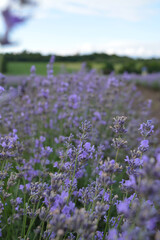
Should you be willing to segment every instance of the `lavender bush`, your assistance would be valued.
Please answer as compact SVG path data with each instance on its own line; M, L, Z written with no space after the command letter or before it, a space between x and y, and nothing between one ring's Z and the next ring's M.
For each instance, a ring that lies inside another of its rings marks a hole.
M132 74L124 73L122 76L122 78L124 78L129 81L133 81L131 82L137 83L135 84L139 86L148 87L150 89L151 89L159 91L160 89L160 73L158 72L156 73L146 74L142 75L138 74Z
M158 127L156 119L148 120L148 115L151 107L143 99L133 83L127 82L125 78L118 78L112 74L108 77L97 74L95 70L87 72L84 65L78 73L68 74L61 74L55 77L53 69L54 57L52 57L47 67L47 74L45 78L36 76L36 68L31 66L31 75L16 89L5 90L2 86L0 100L4 98L5 94L15 92L1 102L0 125L1 129L0 142L0 153L1 157L0 168L0 238L5 239L26 239L49 239L75 239L88 240L97 239L101 240L108 239L113 240L160 239L159 225L160 219L160 148L158 148Z

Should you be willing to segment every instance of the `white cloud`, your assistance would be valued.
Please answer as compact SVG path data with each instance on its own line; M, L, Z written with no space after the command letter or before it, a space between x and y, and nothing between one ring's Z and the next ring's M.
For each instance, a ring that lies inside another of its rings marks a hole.
M160 55L159 43L157 42L152 42L148 43L144 42L133 42L128 40L124 40L118 41L119 40L115 41L114 41L101 44L97 45L90 44L89 42L84 42L80 45L74 45L60 46L56 45L52 47L51 46L39 47L33 46L35 47L28 46L27 49L30 51L37 52L41 52L44 54L49 54L54 53L52 54L67 55L72 55L77 53L82 54L88 54L94 52L104 52L108 54L115 54L123 56L140 57L146 58L151 57L159 57ZM25 48L22 44L18 46L14 46L9 48L3 48L3 52L20 52L24 50Z
M60 1L54 0L39 0L40 5L43 10L54 9L60 10L60 11L78 14L96 15L100 15L109 17L118 18L124 19L132 21L136 21L149 16L153 15L157 10L153 7L154 3L158 2L158 0L58 0Z
M39 1L39 5L36 10L36 18L44 18L48 17L57 18L61 16L57 11L53 15L51 10L55 9L64 12L72 13L77 14L96 15L114 18L124 19L132 21L140 20L142 18L150 17L158 10L154 9L154 3L160 2L158 0L36 0ZM6 49L6 51L20 51L26 48L32 51L39 51L45 53L55 52L55 53L64 55L69 54L82 53L101 52L105 52L111 54L134 56L143 57L160 56L160 50L158 42L149 42L145 39L142 41L133 41L130 39L126 40L117 40L104 43L105 42L95 42L95 44L88 42L84 42L80 39L78 44L71 42L71 44L65 44L58 46L61 44L57 42L59 45L49 46L42 44L42 48L34 46L34 47L27 45L23 47L23 41L21 46ZM0 0L0 9L2 9L9 0Z
M9 3L9 0L1 0L0 3L0 9L2 9L6 7Z
M50 10L54 10L53 9L65 12L77 14L90 15L97 15L107 17L115 18L119 18L132 21L137 21L143 18L145 18L153 15L159 11L154 7L154 3L156 3L160 1L158 0L36 0L38 4L36 16L40 18L52 17L51 12ZM10 1L8 0L0 0L0 9L3 9Z
M87 43L83 43L82 45L78 46L71 47L66 49L67 48L56 49L52 50L52 52L56 52L59 54L65 55L69 54L73 54L77 53L84 54L95 52L104 52L108 54L127 55L127 56L138 57L146 57L144 58L155 56L159 57L160 55L159 43L157 42L145 43L147 42L137 42L127 41L123 40L125 41L115 41L109 42L105 44L101 44L97 46Z
M134 42L127 40L123 40L119 41L114 41L96 45L91 44L88 42L84 42L80 45L76 44L73 46L72 44L68 46L69 45L61 46L56 45L52 47L50 46L40 47L42 48L34 46L34 47L26 48L30 51L37 52L41 52L44 54L48 54L53 53L61 55L71 55L79 53L80 54L89 54L95 52L104 52L108 54L114 54L126 56L137 57L141 57L146 58L156 56L154 57L159 57L160 55L159 43L157 42L152 42L148 43L144 42ZM23 46L19 46L15 47L11 47L8 49L4 49L3 48L4 52L9 51L13 52L11 51L19 52L25 49L24 48Z
M125 55L130 56L141 57L145 57L160 56L159 42L144 42L138 41L124 40L118 41L119 40L115 41L109 42L108 43L96 48L95 46L95 51L100 52L105 52L111 54Z

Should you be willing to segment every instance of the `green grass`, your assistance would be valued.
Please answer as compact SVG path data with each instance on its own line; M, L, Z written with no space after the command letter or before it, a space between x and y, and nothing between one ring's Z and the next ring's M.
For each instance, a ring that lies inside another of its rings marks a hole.
M47 63L37 62L36 63L30 62L8 62L7 67L7 75L29 75L31 66L34 65L36 66L36 71L37 75L41 75L45 76L46 74L46 67ZM81 63L79 62L74 63L70 62L65 63L61 62L55 62L54 65L54 74L57 75L58 73L62 73L65 71L69 73L78 71L81 67ZM91 66L93 68L97 68L95 69L99 70L102 68L103 64L99 63L92 63Z

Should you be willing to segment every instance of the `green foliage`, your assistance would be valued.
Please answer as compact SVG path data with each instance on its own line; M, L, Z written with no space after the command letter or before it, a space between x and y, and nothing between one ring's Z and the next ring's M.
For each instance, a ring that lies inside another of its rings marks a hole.
M47 63L43 62L9 62L7 66L7 74L10 75L28 75L30 71L31 66L34 65L35 65L37 75L41 75L45 76L46 74L46 67ZM64 73L64 70L66 73L70 73L79 71L81 67L81 62L74 62L76 63L70 62L55 62L54 65L54 75L56 75L60 73ZM88 62L86 66L88 71L92 69L93 68L97 69L99 71L102 67L103 65L99 63L92 63Z
M46 74L46 67L47 63L41 62L9 62L8 65L8 69L7 74L10 75L29 75L31 66L35 64L36 70L37 75L41 75L45 76ZM62 66L63 64L66 71L66 72L70 73L74 71L78 71L80 69L81 65L80 63L63 63L55 62L54 65L54 74L56 75L61 72L62 68Z
M129 57L113 55L109 55L104 53L92 53L94 54L83 55L75 54L77 55L67 56L62 56L56 55L56 63L63 63L66 68L66 66L65 65L70 63L79 65L79 67L82 62L86 62L88 66L89 71L92 67L93 68L99 69L100 65L102 70L106 75L114 70L117 74L125 73L123 72L127 71L129 73L136 73L140 74L142 72L142 68L145 66L148 73L160 72L160 59L141 59L143 58L134 59ZM49 58L50 60L51 55L47 55L43 56L42 54L38 53L32 53L25 51L21 53L11 54L13 53L8 53L4 55L4 68L3 72L5 73L7 72L6 67L6 62L11 63L15 62L15 63L19 62L24 63L33 63L34 65L38 63L47 64L48 60ZM69 71L66 72L72 72L72 66L69 70ZM98 64L98 67L94 67L95 64ZM43 71L42 70L44 76L44 69Z
M103 68L103 70L102 68L103 74L109 74L114 71L114 67L113 63L109 62L107 62Z
M0 72L2 73L6 73L7 71L7 60L5 55L0 55Z
M90 62L86 62L86 67L87 71L90 71L92 68L92 64Z
M148 70L149 73L160 72L160 60L159 59L155 60L151 59L152 60L148 60L146 63L146 66Z
M7 60L5 56L3 56L2 59L2 64L1 69L2 73L6 73L7 71Z

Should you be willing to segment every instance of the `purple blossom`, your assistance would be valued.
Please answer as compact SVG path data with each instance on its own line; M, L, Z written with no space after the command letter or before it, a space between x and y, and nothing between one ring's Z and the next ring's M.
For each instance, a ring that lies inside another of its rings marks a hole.
M21 204L22 202L22 198L18 197L16 199L17 204Z
M23 191L24 187L24 185L20 185L19 188L19 189Z
M137 124L145 118L147 114L139 117L135 109L135 98L138 106L139 100L137 90L134 84L120 76L111 75L109 78L98 74L94 71L86 72L85 66L77 73L53 76L53 65L54 59L51 59L47 69L47 77L36 76L29 78L26 84L22 84L20 94L1 106L0 121L1 125L0 146L1 165L0 172L0 191L1 195L0 206L0 224L2 228L2 239L6 236L18 239L21 232L23 238L60 239L64 238L73 239L115 239L119 240L128 239L156 239L159 234L157 230L160 219L160 189L160 169L159 148L155 149L156 138L148 140L140 138L140 145L137 149ZM126 131L126 116L115 117L112 124L112 116L128 112L128 132L125 141L122 136ZM141 131L148 134L153 125L149 122L147 126L143 124ZM113 144L116 150L110 146L114 134L118 135L113 139ZM145 155L143 154L151 145L151 150ZM113 132L108 128L111 124ZM121 150L121 146L126 148Z
M1 43L4 44L8 44L9 42L8 37L9 33L12 29L13 28L17 25L22 23L26 21L28 19L24 17L21 17L17 16L12 13L10 8L9 7L7 8L6 9L2 11L2 15L6 26L6 34L4 35L5 37L2 41L1 39Z
M149 141L147 140L142 140L139 147L140 151L144 152L148 150L149 146Z
M91 147L91 143L87 142L84 144L84 148L88 151L89 151Z
M113 127L111 127L114 132L118 134L126 133L128 131L126 130L124 125L127 119L127 117L123 116L118 116L114 118L113 119L114 122Z
M124 199L126 200L120 202L117 206L117 209L118 213L122 214L122 213L126 215L127 215L127 214L129 210L129 205L130 201L129 203L128 199Z
M0 94L2 94L5 90L1 85L0 88Z
M145 123L141 124L139 129L141 133L142 136L147 137L151 136L153 134L154 130L154 125L152 124L152 120L147 120L147 123Z
M134 176L132 175L130 175L129 178L129 180L127 180L123 183L123 187L124 186L128 188L135 188L136 184L136 180Z
M113 228L113 229L110 230L108 236L108 240L118 240L118 236L116 235L118 235L117 230Z
M55 61L55 56L53 54L50 59L50 63L53 64Z

